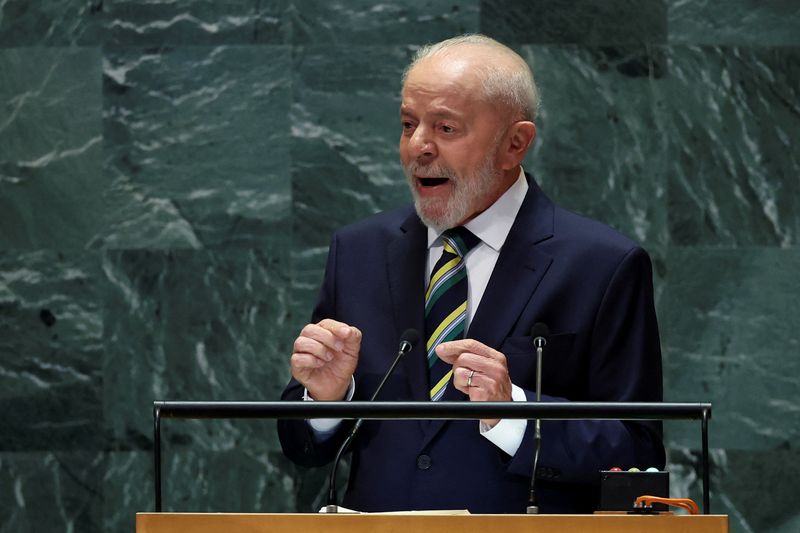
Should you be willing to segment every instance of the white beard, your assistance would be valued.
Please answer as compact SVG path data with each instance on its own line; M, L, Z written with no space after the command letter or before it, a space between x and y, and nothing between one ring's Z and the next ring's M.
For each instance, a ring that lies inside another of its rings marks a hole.
M411 190L416 211L421 220L428 226L439 232L455 227L470 218L477 214L485 198L490 195L496 184L497 174L493 167L493 162L497 147L496 145L479 167L466 177L459 176L450 168L434 164L428 165L420 165L416 160L403 167ZM432 198L422 198L415 185L415 175L447 177L453 190L445 201L447 205L441 206L442 199Z

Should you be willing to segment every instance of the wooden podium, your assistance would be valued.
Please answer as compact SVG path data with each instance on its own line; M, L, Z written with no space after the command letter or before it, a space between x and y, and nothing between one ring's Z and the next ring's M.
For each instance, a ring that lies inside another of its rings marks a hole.
M655 515L651 516L616 514L574 515L439 515L408 513L386 514L243 514L211 513L138 513L136 517L136 533L361 533L401 533L423 531L427 533L463 533L468 532L507 533L529 531L540 533L631 533L635 532L662 533L728 533L728 519L726 515Z

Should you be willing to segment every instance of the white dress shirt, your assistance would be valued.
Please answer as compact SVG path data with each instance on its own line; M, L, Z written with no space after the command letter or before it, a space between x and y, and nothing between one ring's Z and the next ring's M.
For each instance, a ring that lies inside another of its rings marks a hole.
M465 338L469 338L469 326L478 308L502 248L529 188L523 172L520 168L520 173L515 183L491 206L464 226L481 240L465 257L468 283L468 302L465 328L466 332ZM481 434L512 457L519 448L527 426L527 420L503 419L492 428L481 423L479 427ZM428 227L428 251L426 275L426 286L435 265L443 251L442 239L436 230ZM334 419L313 419L308 422L320 440L333 433L340 420ZM526 401L525 392L520 388L512 383L512 401ZM352 381L346 399L352 398L355 385ZM305 391L304 399L312 400Z

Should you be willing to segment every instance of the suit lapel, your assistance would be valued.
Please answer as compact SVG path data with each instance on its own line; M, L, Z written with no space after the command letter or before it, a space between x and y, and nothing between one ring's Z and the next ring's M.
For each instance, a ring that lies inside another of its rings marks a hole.
M492 347L498 347L509 334L528 303L552 262L552 257L537 250L535 244L553 236L553 204L545 197L533 180L529 180L529 191L501 251L480 304L474 316L467 336Z
M401 360L409 379L409 384L411 391L411 399L415 401L425 401L429 400L428 373L424 345L424 299L425 267L427 248L427 229L413 212L401 226L401 233L387 245L387 266L389 286L398 338L401 333L410 327L420 332L421 340L414 349Z
M526 176L529 184L528 192L501 251L479 306L467 332L467 336L496 349L509 334L552 262L552 257L536 250L534 245L553 236L554 205L545 196L530 176ZM441 401L463 401L468 397L449 384ZM433 420L426 428L425 446L445 424L446 420Z

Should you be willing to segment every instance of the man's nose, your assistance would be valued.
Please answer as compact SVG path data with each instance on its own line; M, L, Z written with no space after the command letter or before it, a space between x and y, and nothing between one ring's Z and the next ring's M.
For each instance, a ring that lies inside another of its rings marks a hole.
M426 160L435 158L437 154L436 145L430 135L430 131L426 128L418 126L413 133L409 144L412 152L411 155L418 160Z

